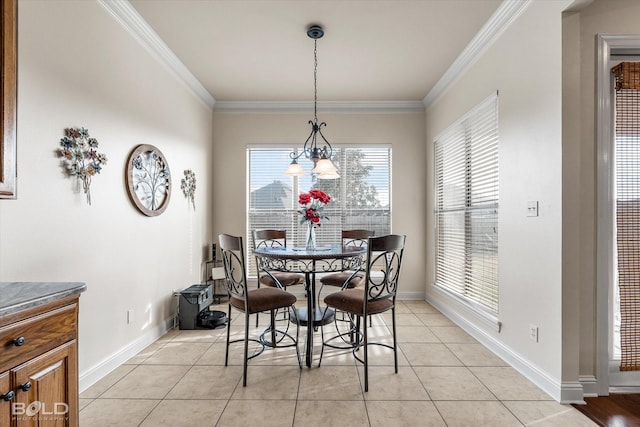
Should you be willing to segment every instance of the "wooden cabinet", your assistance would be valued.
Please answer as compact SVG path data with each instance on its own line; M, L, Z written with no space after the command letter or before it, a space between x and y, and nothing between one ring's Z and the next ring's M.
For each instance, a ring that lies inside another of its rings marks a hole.
M9 427L11 424L11 400L8 399L14 394L5 395L10 391L11 385L9 376L9 372L0 373L0 427Z
M0 318L0 427L45 426L78 426L78 382L77 351L78 295L72 295L57 301L15 312Z

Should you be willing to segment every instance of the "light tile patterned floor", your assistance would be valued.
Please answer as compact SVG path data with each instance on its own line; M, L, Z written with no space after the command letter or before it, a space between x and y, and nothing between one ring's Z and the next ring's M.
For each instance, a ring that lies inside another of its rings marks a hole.
M270 349L249 362L247 387L242 387L242 344L231 345L229 367L224 367L225 329L184 331L174 329L81 394L80 426L85 427L102 426L272 426L474 426L595 426L591 421L571 406L558 404L533 384L425 302L405 301L398 304L399 373L394 373L392 351L376 346L370 352L370 374L369 393L362 392L363 368L354 359L350 351L326 350L321 367L316 367L321 333L315 334L316 362L311 369L298 367L294 348ZM369 335L384 340L390 340L389 315L375 317ZM233 336L242 337L244 319L234 311L231 331ZM262 315L258 329L252 324L249 331L256 337L264 328L269 316ZM215 308L227 312L225 303ZM306 329L301 327L301 338Z

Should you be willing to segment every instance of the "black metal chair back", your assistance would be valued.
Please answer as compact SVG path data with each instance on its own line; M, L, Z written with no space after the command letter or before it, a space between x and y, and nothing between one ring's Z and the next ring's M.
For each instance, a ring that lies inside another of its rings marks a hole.
M253 243L254 249L258 248L275 247L286 247L286 230L266 229L261 230L254 230L253 235Z
M261 248L282 247L286 247L286 230L271 229L253 230L253 248L256 249ZM260 277L259 260L257 256L255 259L256 265L257 275L259 279L258 282L258 289L261 283Z
M342 262L343 269L339 272L327 274L320 279L323 287L326 285L330 286L339 287L345 286L350 287L354 287L360 285L364 277L363 271L367 261L363 255L363 262L356 275L353 271L347 271L348 267L344 263L344 259ZM374 236L375 232L370 230L358 229L353 230L342 230L342 245L346 247L355 247L366 248L368 244L368 238ZM319 296L322 292L322 287L319 293Z
M230 298L235 298L244 301L245 309L247 306L247 282L242 237L238 237L225 234L220 234L219 240L225 275L226 288Z
M373 237L375 235L375 231L360 229L355 230L342 230L342 242L343 246L349 246L364 247L367 245L369 237Z
M368 251L366 263L366 269L365 292L367 302L364 306L364 311L363 315L367 316L369 304L377 300L384 299L392 299L394 304L396 296L399 276L406 237L402 235L389 235L385 236L368 238Z
M286 290L288 286L295 285L304 282L304 276L299 274L268 271L260 271L259 260L257 256L255 259L256 267L256 271L258 278L257 287L259 288L263 285L280 287ZM253 231L253 249L261 248L286 247L287 242L286 237L286 230L276 229L262 229ZM256 326L258 326L259 319L256 315ZM283 311L284 318L286 321L287 313Z

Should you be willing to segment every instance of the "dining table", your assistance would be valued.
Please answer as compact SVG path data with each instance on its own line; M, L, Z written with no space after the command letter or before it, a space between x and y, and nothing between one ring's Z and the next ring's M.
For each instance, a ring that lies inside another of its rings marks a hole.
M335 315L333 310L319 305L316 290L316 274L344 271L353 271L353 276L361 269L363 258L367 251L366 247L354 246L332 245L330 246L319 246L313 249L308 249L304 247L261 247L253 250L257 260L259 270L267 274L274 271L283 272L297 272L305 275L306 307L297 307L295 315L289 317L291 322L297 322L299 326L307 326L306 341L304 355L306 366L310 368L313 362L313 335L317 328L332 322ZM272 274L273 279L277 281Z

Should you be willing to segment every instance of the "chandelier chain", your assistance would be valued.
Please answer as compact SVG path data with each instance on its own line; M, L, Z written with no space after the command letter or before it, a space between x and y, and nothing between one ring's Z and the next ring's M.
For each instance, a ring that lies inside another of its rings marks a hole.
M323 135L321 128L326 126L326 122L318 123L317 110L318 89L317 88L317 70L318 66L317 45L317 39L323 37L324 32L321 26L313 25L308 28L306 35L314 40L314 120L307 121L311 126L311 130L300 152L295 149L290 153L291 163L284 175L291 176L299 176L304 174L304 172L296 160L303 156L313 161L314 167L311 172L317 175L317 179L331 179L340 178L336 168L331 161L333 150L330 143ZM320 141L321 147L317 146Z
M317 122L317 67L318 63L317 58L317 39L314 39L314 117L316 124Z

